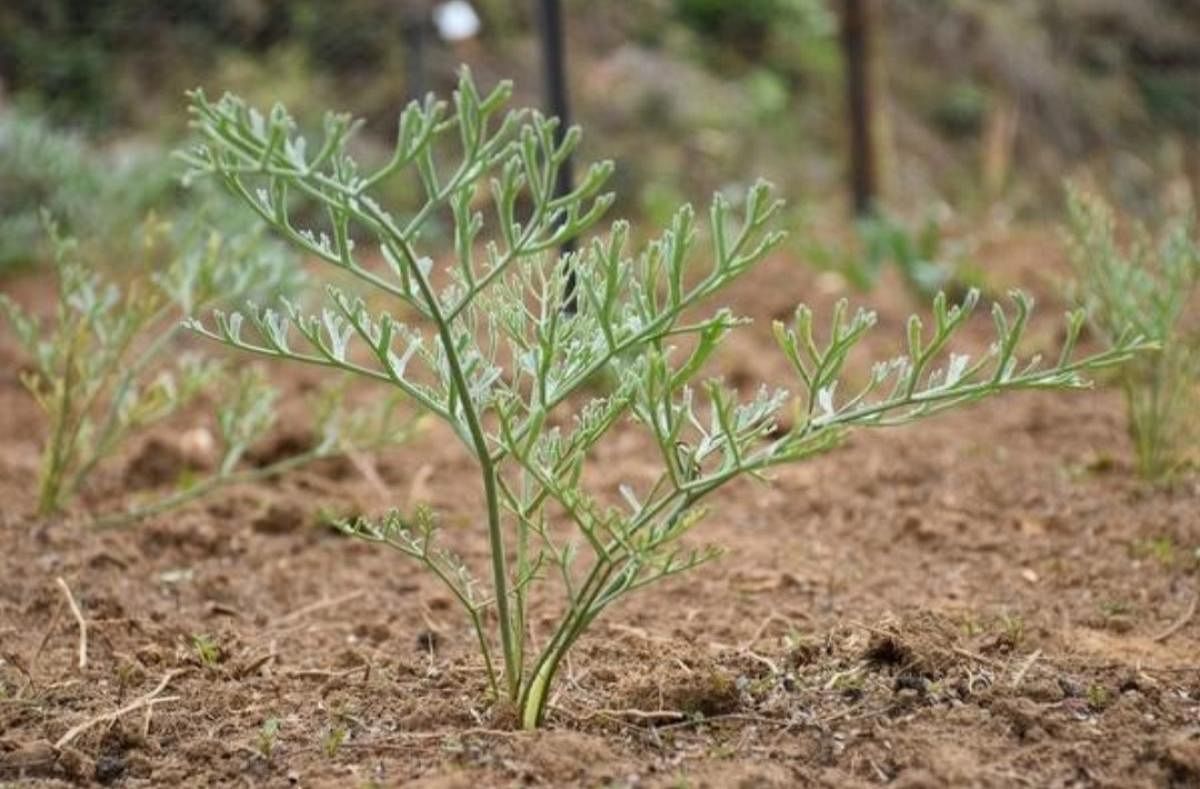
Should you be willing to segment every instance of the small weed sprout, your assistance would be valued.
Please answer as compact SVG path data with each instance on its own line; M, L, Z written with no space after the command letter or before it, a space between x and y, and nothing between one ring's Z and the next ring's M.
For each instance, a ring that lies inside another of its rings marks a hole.
M1139 474L1150 480L1165 480L1186 466L1200 462L1200 419L1195 418L1200 409L1200 325L1195 312L1200 303L1200 246L1195 239L1195 222L1177 223L1156 245L1143 227L1135 227L1133 241L1123 249L1117 242L1112 209L1100 198L1072 190L1068 198L1072 260L1077 298L1087 310L1091 326L1107 340L1130 327L1162 344L1159 352L1142 355L1117 373L1126 400L1130 432L1134 440Z
M192 650L200 664L207 668L215 668L222 658L222 649L212 637L206 634L196 634L191 637Z
M258 750L264 759L269 761L274 753L276 748L279 732L281 725L280 720L275 717L269 717L264 721L259 730L258 735Z
M328 758L334 758L348 738L349 734L348 728L342 724L334 724L327 732L323 742L323 749Z
M1132 332L1118 335L1111 349L1078 360L1073 353L1084 315L1069 315L1066 344L1052 367L1016 357L1032 304L1014 293L1012 311L993 306L997 338L992 350L976 361L944 350L979 301L973 290L959 306L937 297L932 328L910 318L906 354L876 366L862 390L845 393L838 382L848 355L876 322L873 313L837 306L828 332L818 332L812 310L800 306L791 325L777 324L776 337L800 381L799 398L765 387L745 402L719 381L694 386L699 370L739 321L727 308L685 322L684 315L747 271L782 239L767 227L780 205L762 182L750 188L738 214L718 195L707 217L713 252L707 265L690 265L697 220L689 206L679 209L667 230L634 255L626 251L630 227L619 221L562 260L552 251L595 225L613 199L601 191L613 165L594 164L571 194L555 195L556 173L580 139L574 128L557 144L554 122L535 113L499 113L511 90L507 82L482 96L464 70L451 108L433 99L411 105L401 114L394 157L377 172L361 172L345 150L355 126L344 116L328 115L323 142L309 149L282 106L262 115L230 95L213 104L199 90L191 95L192 122L202 142L182 155L197 175L213 175L297 247L404 308L408 323L339 287L329 287L327 308L312 316L290 302L190 323L196 331L251 354L351 372L393 386L447 425L477 465L487 510L482 525L489 539L490 583L485 586L465 563L439 546L435 520L425 511L345 524L351 534L391 547L429 569L461 604L473 628L491 691L499 702L513 705L523 728L541 725L553 682L564 656L604 611L628 594L713 560L717 549L685 549L680 542L703 516L702 503L726 483L829 450L850 428L903 424L1008 390L1082 388L1084 371L1121 362L1146 344ZM630 417L652 436L662 470L650 484L620 486L621 506L606 505L581 482L591 451L618 422ZM379 183L399 173L414 174L425 202L409 216L396 216L370 196ZM528 625L530 589L536 584L557 584L566 603L557 622L535 643ZM447 267L440 270L424 247L433 218L449 218L454 240ZM323 224L303 223L289 211L295 193L324 207ZM587 400L587 383L604 370L614 383L610 391ZM446 138L457 140L456 159L447 164ZM489 192L494 223L486 222L483 207ZM781 426L794 402L789 428Z
M1108 688L1101 684L1096 683L1088 686L1086 694L1088 705L1091 711L1097 713L1102 712L1112 703L1112 695Z

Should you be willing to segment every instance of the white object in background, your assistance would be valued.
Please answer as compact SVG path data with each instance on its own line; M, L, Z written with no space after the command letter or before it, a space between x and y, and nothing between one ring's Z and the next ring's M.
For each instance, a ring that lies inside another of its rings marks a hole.
M451 42L457 42L474 37L479 31L481 24L478 14L467 0L450 0L436 6L433 13L435 24L442 39Z

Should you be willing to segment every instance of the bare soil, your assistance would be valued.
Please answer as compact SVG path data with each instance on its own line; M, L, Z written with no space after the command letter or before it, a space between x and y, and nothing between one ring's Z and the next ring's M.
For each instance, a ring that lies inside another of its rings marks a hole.
M97 533L84 528L83 511L44 521L32 516L41 426L17 376L22 361L5 334L0 348L0 781L18 785L489 786L1033 786L1200 787L1200 614L1195 613L1200 545L1200 486L1194 478L1156 489L1134 479L1120 396L1112 391L1011 396L902 430L856 434L842 449L777 474L772 485L742 484L720 497L697 536L729 550L709 568L650 589L611 610L579 644L561 678L544 731L523 734L486 701L484 677L466 623L444 591L401 557L340 536L323 524L322 512L375 512L427 501L442 513L446 543L482 570L487 552L472 466L446 432L431 428L412 444L359 462L327 462L271 482L229 490L135 528ZM759 321L727 349L720 371L740 386L788 382L786 367L770 345L769 321L803 299L829 313L831 284L782 256L736 287L732 306ZM147 437L110 464L83 504L95 512L170 488L182 424ZM1025 233L986 245L979 257L999 283L1023 283L1046 296L1031 343L1052 347L1060 308L1044 273L1057 271L1055 245L1044 234ZM596 453L596 484L604 490L652 469L651 447L635 425L626 425ZM910 304L890 281L868 298L882 314L875 350L895 348ZM287 416L267 454L303 446L304 425ZM48 282L32 277L4 285L19 298L49 300ZM78 603L87 625L86 666L80 668L79 629L59 578ZM533 635L546 632L556 604L550 598L534 600ZM306 371L273 370L297 391L315 380ZM987 322L979 322L967 343L985 343Z

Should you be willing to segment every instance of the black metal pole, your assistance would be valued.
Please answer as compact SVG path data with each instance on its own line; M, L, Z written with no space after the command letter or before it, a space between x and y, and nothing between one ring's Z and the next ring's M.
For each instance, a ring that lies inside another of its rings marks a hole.
M842 40L848 119L850 130L850 182L854 211L857 216L866 216L876 208L877 190L877 166L874 133L874 95L872 83L872 48L873 0L843 0L842 17Z
M549 116L558 117L559 123L555 134L556 143L561 143L570 124L570 117L564 53L564 40L560 0L538 0L543 63L545 99ZM568 156L558 171L555 192L557 197L573 191L573 174L572 159ZM572 315L577 310L576 279L574 270L568 270L565 289L564 310ZM564 255L575 250L574 240L568 240L561 246L560 253Z
M407 93L410 101L423 101L427 90L425 75L425 44L430 22L427 5L423 1L411 5L404 16L402 32L405 48L405 72Z

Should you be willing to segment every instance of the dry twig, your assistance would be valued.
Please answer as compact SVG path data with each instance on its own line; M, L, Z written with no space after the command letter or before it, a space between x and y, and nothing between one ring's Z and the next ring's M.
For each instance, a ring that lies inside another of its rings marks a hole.
M998 671L1003 671L1005 667L1002 663L987 657L958 646L952 646L951 649L954 653L974 661Z
M585 720L589 718L599 716L621 718L631 718L646 721L676 721L688 718L686 713L680 711L666 709L662 710L612 709L603 708L593 710L578 717Z
M36 683L32 675L30 668L26 666L19 656L15 653L9 652L2 652L0 655L4 660L10 663L26 678L27 686L17 693L17 698L22 697L25 689L30 688L36 688Z
M87 720L73 727L55 742L54 747L60 750L70 743L79 735L95 725L105 722L114 722L123 715L141 708L160 703L177 700L179 696L161 697L159 695L174 677L185 672L181 670L175 670L167 673L153 690L130 703L112 712L105 713Z
M1156 642L1161 642L1166 640L1183 628L1195 616L1200 598L1200 592L1194 593L1187 609L1181 617L1157 635L1153 636L1152 640Z
M1010 683L1010 687L1014 688L1018 687L1025 676L1032 667L1041 656L1041 650L1037 649L1025 660L1019 669L1012 677Z
M236 678L241 679L255 672L277 657L276 652L272 650L255 658L243 666L235 669L234 674Z
M371 668L371 663L364 663L351 668L338 671L319 669L294 669L282 671L283 675L290 678L303 679L314 679L333 680L351 676L357 673L362 673L365 681L369 676Z
M78 664L79 669L85 669L87 665L87 625L80 608L75 599L69 587L63 578L60 576L56 578L56 582L65 596L71 611L78 624L79 629Z
M325 608L338 606L352 601L364 595L365 590L356 590L356 591L334 598L323 599L289 613L274 622L272 626L277 627L289 624L307 615Z

